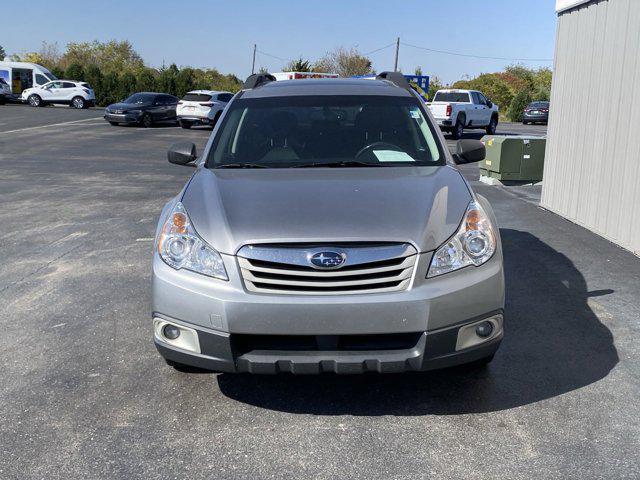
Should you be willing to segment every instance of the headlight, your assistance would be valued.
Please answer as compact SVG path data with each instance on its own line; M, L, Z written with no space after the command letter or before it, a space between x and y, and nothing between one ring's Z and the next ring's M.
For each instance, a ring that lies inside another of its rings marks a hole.
M479 266L491 258L496 248L496 236L490 221L487 215L479 204L472 201L467 208L464 218L458 230L445 244L438 248L434 254L428 271L427 279L471 265Z
M160 233L157 246L158 252L163 261L175 269L187 269L205 275L224 280L229 280L220 254L199 237L193 228L184 206L179 201L170 213Z

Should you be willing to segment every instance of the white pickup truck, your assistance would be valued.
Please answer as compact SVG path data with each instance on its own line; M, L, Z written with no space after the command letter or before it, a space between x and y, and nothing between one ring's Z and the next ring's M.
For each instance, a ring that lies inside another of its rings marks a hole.
M489 101L480 91L455 89L437 90L432 102L427 104L437 123L443 131L450 132L453 138L457 139L462 137L465 128L485 128L488 135L494 134L498 123L498 106Z

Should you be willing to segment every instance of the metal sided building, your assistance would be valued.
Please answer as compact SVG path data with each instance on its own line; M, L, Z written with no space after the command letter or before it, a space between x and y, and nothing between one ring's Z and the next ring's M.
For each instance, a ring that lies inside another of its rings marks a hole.
M563 216L640 255L640 0L557 0L556 7L558 15L556 46L541 206Z

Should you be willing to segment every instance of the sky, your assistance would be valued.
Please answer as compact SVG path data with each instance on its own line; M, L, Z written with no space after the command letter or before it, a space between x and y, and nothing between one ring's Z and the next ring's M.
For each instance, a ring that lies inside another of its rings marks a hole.
M179 66L214 67L223 73L233 73L244 79L251 71L253 45L257 44L256 70L262 66L271 71L280 71L288 59L302 57L313 61L336 47L356 48L362 53L369 53L376 71L393 70L396 37L400 37L399 66L404 73L411 73L420 65L424 74L435 75L448 84L467 75L498 71L510 64L521 63L531 67L552 66L552 61L516 61L511 58L553 60L556 23L555 0L424 0L420 1L366 0L246 0L242 1L94 0L29 0L20 6L20 15L0 16L0 43L8 54L39 50L43 41L56 42L62 51L68 42L129 40L148 65L156 67L174 62ZM415 46L468 55L509 58L505 60L467 57L427 51Z

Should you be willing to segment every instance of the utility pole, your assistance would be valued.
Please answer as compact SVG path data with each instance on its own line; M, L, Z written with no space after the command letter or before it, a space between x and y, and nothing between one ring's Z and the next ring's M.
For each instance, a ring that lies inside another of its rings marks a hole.
M400 37L397 37L396 47L395 58L394 68L394 72L397 72L398 70L398 61L399 51L400 41Z
M255 62L257 45L255 43L254 45L253 52L252 69L251 73L254 74L255 72Z

